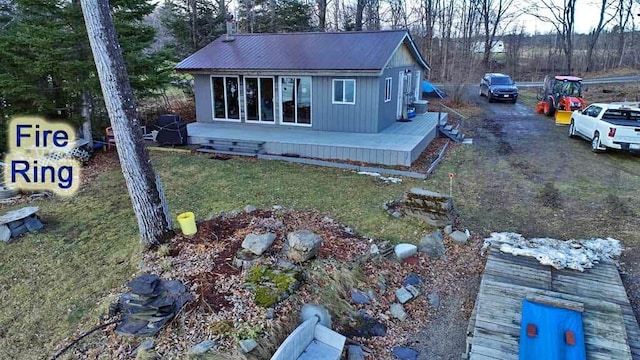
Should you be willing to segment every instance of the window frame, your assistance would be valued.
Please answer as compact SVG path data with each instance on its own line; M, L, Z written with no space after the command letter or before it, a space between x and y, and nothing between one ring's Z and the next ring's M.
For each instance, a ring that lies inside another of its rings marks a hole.
M392 77L388 77L386 78L385 79L385 89L384 102L390 102L392 99L392 82L393 78Z
M343 105L356 105L356 79L350 79L344 78L346 79L332 79L332 104ZM351 102L346 101L346 86L347 82L353 82L353 101ZM337 81L342 82L342 101L336 101L335 85Z
M276 119L275 108L274 111L274 119L270 121L262 120L262 107L263 105L261 100L262 90L260 79L272 79L272 88L271 90L274 98L272 102L275 102L275 81L276 81L274 76L247 76L243 76L243 85L244 107L244 118L245 122L250 123L274 125L277 123ZM258 85L258 120L252 120L248 119L248 106L246 96L246 82L247 78L252 79L257 79Z
M237 122L242 122L243 115L242 112L243 108L240 104L240 85L241 83L239 75L210 75L209 86L210 86L211 100L212 112L211 116L212 120L216 121ZM227 78L235 78L237 86L238 98L237 102L238 104L238 119L229 118L229 114L227 94ZM213 78L223 78L224 94L225 114L225 118L220 118L216 117L215 110L215 96L213 82Z
M311 110L313 107L313 76L277 76L278 86L278 94L279 98L278 100L280 109L277 113L278 119L277 125L288 126L313 127L313 114ZM294 115L294 122L284 122L284 117L283 87L282 80L287 78L294 79L294 88L293 90L297 95L298 89L298 85L295 80L301 80L305 78L309 80L309 103L310 111L308 124L298 122L298 96L296 95L294 103L295 112Z

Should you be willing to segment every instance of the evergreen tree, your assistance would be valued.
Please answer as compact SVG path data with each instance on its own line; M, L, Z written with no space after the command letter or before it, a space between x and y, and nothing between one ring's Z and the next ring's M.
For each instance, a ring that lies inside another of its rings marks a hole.
M276 0L275 3L274 15L272 12L273 1L267 0L239 0L239 31L247 33L280 32L303 32L316 30L312 22L312 16L313 8L311 4L302 2L298 0Z
M27 114L68 121L78 125L81 121L81 110L88 100L98 107L103 107L99 85L90 49L79 1L53 0L14 0L0 5L0 56L4 59L0 63L0 109L2 117ZM142 0L112 0L110 3L120 42L131 74L132 84L138 98L150 95L156 90L165 87L170 80L171 65L166 63L166 53L147 54L145 50L154 40L154 30L143 22L144 17L153 11L154 5Z
M174 51L175 60L179 61L187 57L208 44L226 31L225 26L225 21L226 9L223 0L216 2L204 0L167 0L161 9L162 13L161 18L163 23L169 30L173 37L170 47Z

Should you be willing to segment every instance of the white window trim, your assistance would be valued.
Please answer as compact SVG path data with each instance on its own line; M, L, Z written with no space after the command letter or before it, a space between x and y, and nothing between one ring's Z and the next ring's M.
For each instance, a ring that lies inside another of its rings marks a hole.
M260 79L272 79L272 92L275 98L275 77L271 76L244 76L243 81L244 89L243 87L244 105L244 112L245 122L249 123L275 125L277 121L274 107L274 117L273 121L266 121L262 120L262 102L257 103L259 104L258 110L259 112L259 120L249 120L247 116L248 112L246 97L246 79L249 78L254 79L258 79L258 99L261 99L261 92ZM275 102L275 99L272 100Z
M390 102L392 98L392 77L388 77L386 78L385 79L385 95L384 102ZM387 88L387 83L388 85L388 89ZM388 93L387 94L387 89L388 91ZM388 99L387 97L388 95Z
M211 98L212 116L212 120L218 121L233 122L238 123L242 121L242 114L239 114L238 119L230 119L228 116L228 109L226 105L227 95L226 78L236 78L238 86L238 110L240 111L241 108L240 103L240 81L239 76L214 75L213 75L210 76ZM224 91L225 107L225 118L217 118L215 114L215 99L213 85L212 80L214 77L219 78L223 78Z
M304 77L310 79L310 86L309 90L310 104L311 108L313 108L313 98L312 94L313 82L313 77L309 76L279 76L277 80L278 82L279 104L280 108L278 114L278 124L285 126L311 127L312 127L313 121L312 110L310 113L310 124L304 124L298 123L297 106L298 99L296 95L294 106L296 110L294 119L294 123L284 122L283 119L283 115L282 88L282 84L281 82L282 78L289 78L300 79ZM294 91L297 92L297 85L295 85Z
M356 101L356 80L354 79L333 79L332 82L332 104L347 105L355 105ZM346 82L348 81L352 81L353 83L354 88L353 97L353 102L349 102L345 101L344 100L346 96ZM338 81L342 81L343 85L343 101L335 101L335 82L337 82Z

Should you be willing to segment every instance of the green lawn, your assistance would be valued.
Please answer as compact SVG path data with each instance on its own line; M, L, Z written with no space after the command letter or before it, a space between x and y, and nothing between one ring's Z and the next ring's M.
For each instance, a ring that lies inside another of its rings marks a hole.
M39 206L45 228L39 234L29 234L13 244L0 244L0 351L11 358L38 359L51 357L57 344L65 343L76 327L87 330L95 324L113 298L106 296L130 279L138 270L141 250L137 236L137 228L121 172L117 169L103 173L72 198L43 200L29 204ZM448 191L448 173L436 172L435 177L426 181L405 178L401 184L382 184L378 179L348 171L271 161L236 158L226 161L212 160L205 156L164 153L153 153L154 165L163 182L173 217L184 211L194 211L197 218L207 218L222 211L228 212L252 204L258 207L269 207L276 204L295 209L316 209L350 226L364 236L400 241L415 242L432 229L414 220L391 218L382 208L383 201L399 198L405 190L417 186L424 186L436 191ZM2 212L16 207L3 206Z

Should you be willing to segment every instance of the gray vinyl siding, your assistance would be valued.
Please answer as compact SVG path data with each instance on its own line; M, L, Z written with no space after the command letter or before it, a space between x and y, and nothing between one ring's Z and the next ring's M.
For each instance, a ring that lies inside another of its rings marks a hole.
M212 105L212 96L210 75L196 74L194 77L194 90L195 96L196 118L198 122L213 122Z
M379 126L377 131L381 131L394 123L397 119L398 84L399 80L399 72L409 69L415 74L419 71L421 72L421 76L423 76L425 70L416 65L417 66L386 68L379 80L379 92L378 96L379 100ZM385 90L385 79L389 77L392 78L391 101L387 102L384 102ZM412 92L415 87L415 78L412 78Z
M382 75L379 79L379 87L378 98L380 99L378 115L379 114L378 132L394 123L397 119L397 102L398 76L399 68L395 68L391 69L385 69ZM392 77L391 96L391 101L386 102L384 101L386 84L385 83L385 78Z
M378 104L379 100L378 93L378 77L362 77L358 76L350 77L336 77L325 76L321 77L313 77L312 82L312 127L314 130L327 131L335 131L365 133L374 133L378 132ZM356 99L355 104L333 104L332 98L333 94L333 79L356 79Z

